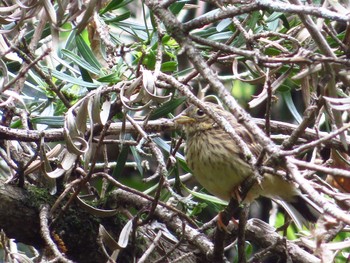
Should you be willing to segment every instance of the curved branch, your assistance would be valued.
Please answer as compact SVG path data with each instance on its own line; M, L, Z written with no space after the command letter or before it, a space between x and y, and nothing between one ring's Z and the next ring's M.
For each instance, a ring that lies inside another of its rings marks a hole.
M276 230L259 219L252 219L247 221L246 230L247 239L252 242L259 245L260 248L268 248L275 244L278 244L271 250L282 257L285 257L285 251L284 244L286 245L288 253L293 262L304 263L308 262L317 263L321 261L318 258L300 248L299 246L290 241L286 240L274 231ZM120 207L133 207L139 209L143 207L149 207L151 202L139 196L121 189L118 189L111 193L110 204L113 208ZM186 224L184 232L185 239L192 245L199 249L200 253L205 258L212 256L214 246L211 240L204 234ZM156 219L166 224L169 229L175 233L183 227L183 222L175 213L170 211L159 205L156 206L155 215Z
M27 142L33 142L40 141L42 135L46 142L64 141L63 133L63 129L51 129L43 131L31 130L14 129L3 126L0 125L0 138L5 139ZM174 122L168 119L160 119L156 120L151 120L145 126L143 121L134 121L139 125L147 132L158 132L171 131L176 129ZM270 124L271 132L282 134L289 135L299 126L289 123L271 120ZM330 134L326 132L320 132L316 133L313 129L307 128L303 134L298 139L304 139L308 141L313 141L322 138L330 136ZM335 138L331 138L333 139L322 142L326 147L332 147L338 150L345 150L339 139ZM122 130L122 123L112 123L106 134L109 135L119 135ZM125 133L131 133L136 131L132 124L127 122L125 125ZM261 128L264 128L265 124L265 119L253 118L254 122ZM94 134L98 134L100 127L96 127ZM350 144L350 138L348 135L347 138L348 144ZM183 85L179 82L175 82L179 85ZM350 155L350 148L348 152Z

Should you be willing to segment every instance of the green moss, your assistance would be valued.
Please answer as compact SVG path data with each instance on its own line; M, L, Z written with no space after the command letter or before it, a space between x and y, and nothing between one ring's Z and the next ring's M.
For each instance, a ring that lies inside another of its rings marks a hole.
M35 187L36 186L31 186L27 188L28 197L26 201L27 205L30 206L37 208L38 208L43 204L47 204L51 205L54 203L55 199L55 197L50 194L47 189Z
M86 262L86 258L90 258L92 262L100 262L101 255L98 253L96 253L96 242L98 234L98 228L100 221L99 219L93 216L82 209L73 202L69 207L68 210L58 215L57 221L51 226L54 231L58 234L63 241L65 245L68 249L67 254L68 257L73 259L77 262Z

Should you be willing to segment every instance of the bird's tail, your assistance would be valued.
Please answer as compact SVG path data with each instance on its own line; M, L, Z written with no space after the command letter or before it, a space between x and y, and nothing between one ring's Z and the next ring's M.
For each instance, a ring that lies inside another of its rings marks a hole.
M302 195L298 195L294 197L292 202L287 202L279 200L274 200L283 207L295 223L296 224L298 228L302 228L302 226L309 226L310 222L315 223L319 217L321 215L322 211L317 205L308 198Z

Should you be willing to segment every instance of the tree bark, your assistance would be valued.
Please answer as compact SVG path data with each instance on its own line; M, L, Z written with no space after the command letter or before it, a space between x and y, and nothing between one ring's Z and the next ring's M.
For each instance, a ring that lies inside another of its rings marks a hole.
M55 222L50 225L50 231L58 235L63 242L67 250L66 254L67 258L76 262L106 262L107 258L98 243L98 234L100 223L104 226L114 239L118 240L119 235L127 220L118 214L112 217L104 218L99 218L92 215L87 212L76 203L72 202L67 211L61 213ZM44 204L52 205L57 197L51 196L46 190L33 187L22 188L0 182L0 227L9 238L13 238L18 242L33 246L37 249L43 249L47 247L41 234L39 215L40 207ZM156 227L148 225L137 228L136 239L134 240L129 239L129 244L126 248L121 250L117 262L133 262L133 258L140 258L153 242L161 223L156 222ZM171 250L173 252L166 258L171 259L178 258L188 253L189 248L183 246L173 249L176 243L172 242L163 234L153 250L149 254L144 262L154 262L159 259ZM196 257L193 255L187 255L182 262L196 262Z

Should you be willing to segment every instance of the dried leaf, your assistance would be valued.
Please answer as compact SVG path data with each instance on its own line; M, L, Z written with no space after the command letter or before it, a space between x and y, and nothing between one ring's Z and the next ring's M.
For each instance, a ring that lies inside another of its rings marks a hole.
M124 248L127 246L130 234L132 232L133 228L133 221L134 220L130 219L123 228L120 234L118 242L119 247Z
M79 197L77 195L77 198L78 204L88 212L93 215L101 218L114 216L118 211L116 210L108 210L96 208L90 205L85 202Z
M108 99L106 99L103 104L102 107L102 111L101 109L100 116L101 124L104 125L105 125L108 120L109 115L110 113L111 105L111 101Z

